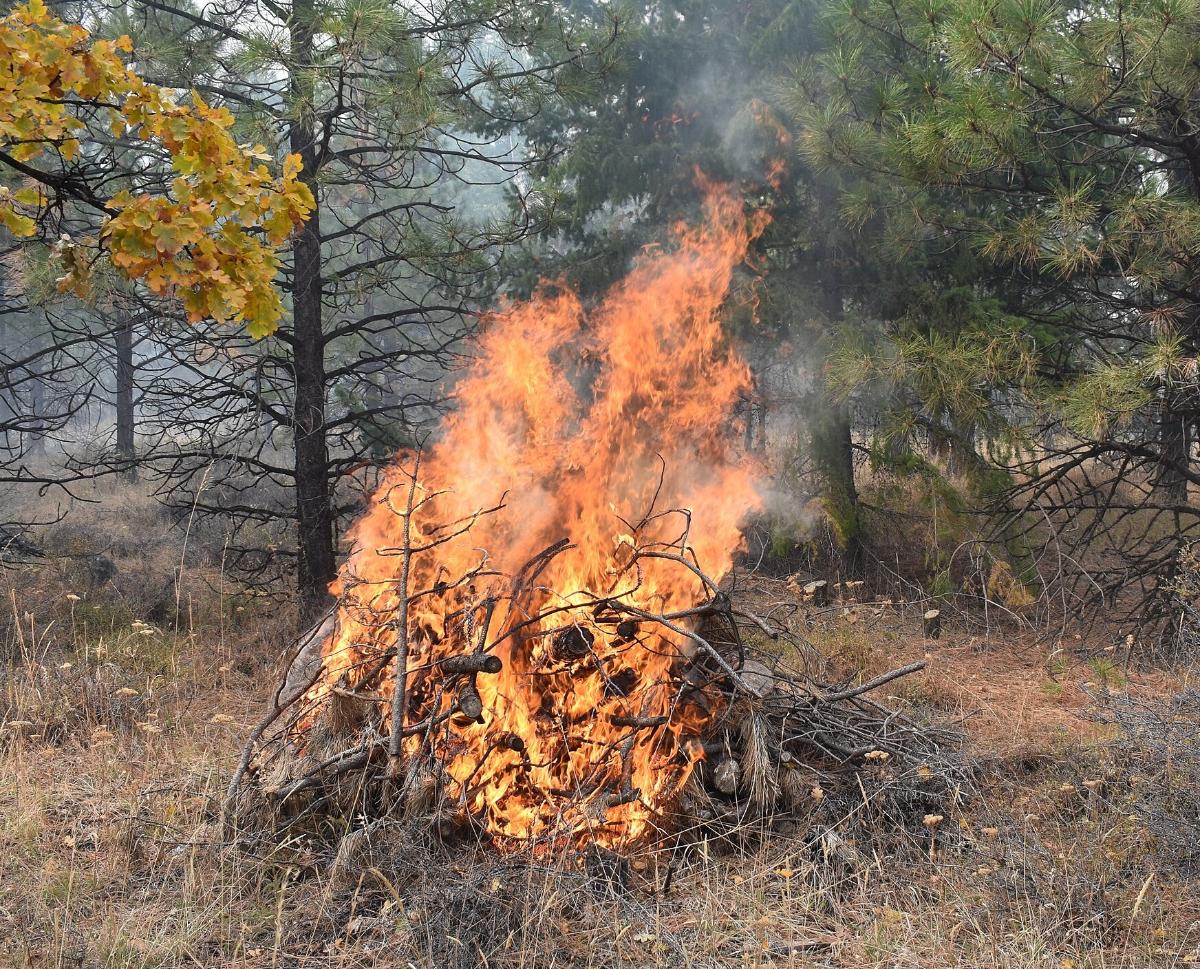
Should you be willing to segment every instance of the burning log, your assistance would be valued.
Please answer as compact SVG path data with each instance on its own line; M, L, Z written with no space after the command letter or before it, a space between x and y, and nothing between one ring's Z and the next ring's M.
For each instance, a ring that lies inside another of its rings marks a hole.
M460 685L457 692L457 708L467 720L483 723L483 703L479 694L473 675L463 681Z
M651 717L632 717L621 715L614 715L608 719L614 726L636 729L651 729L665 725L669 722L669 718L665 716Z
M526 752L526 747L522 738L515 734L511 733L502 734L498 741L498 745L506 749L521 753Z
M637 801L641 795L641 791L635 788L630 789L606 795L599 799L599 804L602 813L612 808Z
M719 620L721 651L694 629L686 632L685 640L702 644L689 661L662 667L663 685L697 718L694 736L701 743L708 762L700 788L678 801L697 819L743 818L748 810L770 814L775 804L790 804L808 796L795 766L816 756L834 764L853 764L873 750L900 757L919 735L904 719L863 697L895 679L919 671L924 664L914 663L855 686L825 690L762 659L748 659L729 600L720 597L691 612ZM502 715L489 732L491 692L480 685L506 676L507 664L495 650L512 634L501 625L489 642L474 639L473 652L446 654L421 673L418 659L412 669L424 686L406 691L413 710L401 733L401 743L416 742L406 759L425 771L420 798L407 780L401 787L410 808L434 811L434 829L448 836L471 824L487 824L487 816L470 794L497 771L513 771L533 785L566 744L561 740L547 749L545 737L531 757L531 738L506 726ZM552 629L551 648L560 655L594 654L597 668L572 673L575 685L594 675L601 681L599 705L580 710L576 725L595 724L605 702L621 705L602 714L620 759L620 777L604 779L605 747L596 749L592 783L555 785L543 797L587 801L586 814L605 822L591 833L623 830L627 811L641 812L654 803L645 783L695 761L683 755L684 740L677 714L638 714L627 712L635 697L645 703L653 686L628 665L605 673L603 646L586 626L574 623ZM372 678L384 675L387 656L366 663L360 675L349 669L328 690L326 707L341 696L361 705L363 740L319 758L274 789L276 804L301 804L300 816L343 792L369 789L361 782L343 784L337 779L348 772L396 778L386 753L397 745L371 722L373 708L385 724L391 698ZM483 724L486 747L457 786L446 774L435 739L456 724ZM247 764L261 758L265 731L294 703L290 724L275 736L285 741L304 719L303 705L313 692L299 688L301 673L290 670L270 718L254 733L243 757ZM678 620L640 609L637 624L648 640L683 633ZM310 638L298 651L297 664L311 669ZM450 808L430 801L431 790L453 795ZM708 725L724 724L719 738L704 732ZM517 760L490 756L493 751L514 751ZM422 650L438 639L427 635L418 641ZM931 761L934 752L924 747L922 757ZM620 664L631 661L628 653L620 653ZM332 636L328 620L321 631Z
M901 758L916 740L924 763L936 755L904 719L863 697L901 676L919 672L924 663L910 664L855 686L826 690L758 659L741 661L737 684L728 679L710 655L700 650L690 664L678 668L676 690L692 679L692 690L724 706L722 736L702 738L707 767L699 776L703 782L676 803L691 818L706 824L736 822L750 811L768 814L780 807L809 800L811 784L797 767L816 756L834 764L853 763L876 749ZM604 793L600 776L592 786L556 789L551 796L587 801L586 816L604 822L589 835L622 828L624 815L608 816L616 807L646 809L646 787L637 781L644 758L664 744L670 752L677 728L672 716L635 714L614 710L604 721L626 735L618 743L621 771ZM486 652L451 655L440 659L434 669L446 678L432 696L447 695L449 708L438 714L439 702L422 694L412 696L423 719L405 726L404 737L428 738L445 723L486 723L487 702L477 676L499 677L506 668L499 656ZM469 825L486 824L486 815L472 808L469 792L493 768L490 751L511 751L520 755L510 768L529 778L537 777L544 751L531 758L528 740L515 730L497 729L451 804L429 799L432 792L446 789L439 768L424 771L423 796L407 795L412 809L433 811L432 829L442 837L459 837ZM385 762L376 739L330 755L276 791L276 803L293 803L301 792L316 793L315 805L330 800L322 791L360 789L360 783L337 786L337 777L348 772L370 772ZM553 640L596 643L581 634L573 641L566 636L581 627L574 625L558 630ZM727 635L738 637L731 611L721 619ZM386 702L374 693L357 694L363 702ZM632 683L608 696L623 700ZM639 620L642 625L654 625L652 617ZM304 695L292 688L292 699ZM420 763L429 763L428 749Z
M496 674L500 672L503 667L503 662L500 657L492 654L481 654L477 653L464 655L459 654L448 656L442 659L439 664L442 673L448 676L481 673Z
M592 650L595 639L594 634L588 629L574 625L559 632L553 637L551 651L554 658L561 662L574 662L588 655Z

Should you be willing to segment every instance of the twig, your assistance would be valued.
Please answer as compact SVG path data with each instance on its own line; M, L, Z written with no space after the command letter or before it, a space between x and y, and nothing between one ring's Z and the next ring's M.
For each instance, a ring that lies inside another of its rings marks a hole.
M391 718L388 751L388 775L393 781L400 777L403 765L403 728L407 713L408 609L409 604L408 593L412 558L411 523L420 464L420 451L415 454L413 469L410 478L403 521L401 563L399 582L399 599L396 617L394 621L396 636L395 642L394 681L391 708Z

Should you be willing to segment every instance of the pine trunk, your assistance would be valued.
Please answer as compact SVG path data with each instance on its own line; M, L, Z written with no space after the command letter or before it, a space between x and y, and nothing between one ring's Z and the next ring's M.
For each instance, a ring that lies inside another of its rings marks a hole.
M1186 473L1190 463L1191 441L1191 414L1177 406L1175 394L1168 392L1163 401L1159 417L1158 440L1161 458L1155 483L1155 490L1159 499L1165 503L1175 505L1186 505L1188 498L1188 481Z
M295 3L291 25L292 85L294 120L290 130L290 148L302 158L304 177L318 204L295 238L293 246L294 265L292 286L295 382L294 395L295 498L298 535L298 588L303 619L311 620L328 605L328 587L336 572L329 480L325 406L324 336L322 322L320 205L316 177L318 162L310 89L302 67L312 61L315 10L311 0Z
M811 434L815 463L824 480L827 502L848 562L853 568L861 553L861 511L855 478L851 414L848 402L834 400L827 389L821 389L817 403L821 411L813 421ZM841 320L843 315L843 297L837 271L831 269L826 273L827 281L824 291L824 311L831 325Z
M31 373L30 380L30 402L34 428L28 435L31 439L28 445L28 453L41 456L45 454L46 426L41 420L45 411L45 391L43 379L39 373ZM16 411L12 411L15 417Z
M860 536L859 532L860 512L853 458L852 426L849 407L846 403L829 401L826 412L815 420L813 430L814 453L825 483L826 496L848 559L852 562L857 559L860 549Z
M136 456L134 436L135 432L133 335L132 322L127 316L122 316L115 331L115 369L116 451L121 462L126 465L125 473L131 477L135 475L134 461Z

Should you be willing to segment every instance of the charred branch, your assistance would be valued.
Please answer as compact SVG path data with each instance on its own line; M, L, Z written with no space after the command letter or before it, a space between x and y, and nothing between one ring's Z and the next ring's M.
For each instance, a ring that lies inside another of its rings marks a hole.
M448 676L482 673L495 674L499 673L503 667L503 662L497 655L476 653L463 655L454 655L443 658L439 663L442 673Z

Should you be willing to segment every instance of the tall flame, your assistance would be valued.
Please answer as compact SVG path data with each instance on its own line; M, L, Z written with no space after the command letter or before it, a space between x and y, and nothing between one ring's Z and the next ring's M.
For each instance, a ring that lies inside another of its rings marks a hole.
M605 613L604 600L657 616L685 611L712 595L688 560L716 578L726 574L741 543L740 526L759 503L751 460L736 453L732 414L750 385L749 370L723 337L719 314L737 268L767 216L748 217L730 190L707 185L703 224L675 226L671 246L643 251L632 271L589 312L576 294L560 286L545 286L532 300L503 307L485 326L477 358L456 390L460 406L415 470L412 454L398 460L352 533L353 551L334 588L340 600L335 630L323 646L324 672L309 696L318 711L336 691L369 685L384 733L395 679L392 669L404 558L408 560L406 724L428 723L429 730L404 738L403 750L410 759L431 746L442 766L445 794L482 822L500 843L585 837L623 848L651 835L704 752L697 739L715 713L700 687L687 688L683 673L696 650L687 616L666 625ZM483 714L473 721L457 710L439 665L446 657L485 649L503 661L499 672L474 678ZM642 556L637 550L669 548L684 555Z

